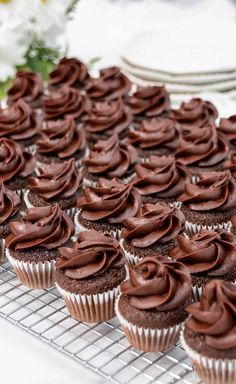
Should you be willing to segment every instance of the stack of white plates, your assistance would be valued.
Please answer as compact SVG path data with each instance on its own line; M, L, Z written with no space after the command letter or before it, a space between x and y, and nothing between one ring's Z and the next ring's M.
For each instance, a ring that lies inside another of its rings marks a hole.
M155 31L146 31L134 36L126 43L121 54L123 69L135 83L142 85L159 85L164 83L169 91L175 93L195 93L205 91L220 91L224 92L236 90L236 24L195 23L180 25L177 22L175 25L163 26Z

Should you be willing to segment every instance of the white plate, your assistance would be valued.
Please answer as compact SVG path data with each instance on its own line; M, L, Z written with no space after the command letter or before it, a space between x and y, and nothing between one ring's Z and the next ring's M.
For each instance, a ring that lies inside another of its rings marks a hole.
M167 27L164 26L155 31L144 31L139 33L128 41L122 51L121 55L130 65L174 75L196 74L207 73L218 73L236 71L236 25L232 23L218 23L210 22L208 23L194 23L181 25L177 23Z

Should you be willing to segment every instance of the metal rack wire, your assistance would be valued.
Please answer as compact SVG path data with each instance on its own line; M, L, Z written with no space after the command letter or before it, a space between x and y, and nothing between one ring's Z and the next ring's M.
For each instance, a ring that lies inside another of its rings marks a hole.
M179 344L165 353L142 353L129 346L116 317L108 322L91 325L79 322L70 317L56 288L48 290L31 290L21 285L10 265L7 261L0 266L0 316L27 332L96 372L110 382L118 383L143 384L151 383L164 384L199 384L200 380L194 373L190 364L190 360Z

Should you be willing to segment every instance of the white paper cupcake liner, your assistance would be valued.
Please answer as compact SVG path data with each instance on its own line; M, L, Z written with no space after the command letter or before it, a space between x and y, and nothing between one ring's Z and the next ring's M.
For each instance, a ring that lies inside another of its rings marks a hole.
M68 310L72 317L80 321L92 323L101 322L111 319L115 316L115 312L114 308L116 299L119 294L120 286L115 287L114 289L109 291L97 294L87 295L74 294L65 290L58 285L58 283L54 283L64 300Z
M209 384L236 384L236 359L219 359L211 358L202 355L190 348L187 344L184 338L183 332L182 331L180 336L181 342L184 348L189 356L192 360L193 366L197 373L204 383Z
M5 239L0 239L0 263L4 262L6 259L5 244Z
M32 144L32 145L26 147L27 152L28 152L34 155L36 152L37 148L36 144Z
M197 184L197 183L199 180L199 176L197 175L191 175L191 183L193 184Z
M155 329L140 327L129 322L122 316L118 308L119 298L115 302L115 311L118 318L121 324L127 338L130 344L136 348L142 351L147 352L159 352L168 350L172 346L176 344L179 338L180 332L182 328L182 323L172 327L160 329Z
M6 249L6 255L8 259L13 267L15 271L17 276L22 283L24 285L30 288L37 289L46 289L54 286L55 282L55 260L35 263L37 262L24 262L13 258L10 254L8 249Z
M125 256L128 266L132 267L138 263L141 259L141 258L132 254L125 249L124 250L123 242L124 244L124 239L122 239L124 238L120 239L120 244L124 252Z
M196 285L192 287L192 289L194 301L199 301L200 299L200 295L201 297L203 287L201 286Z
M80 210L76 212L74 216L75 229L75 233L78 234L81 232L86 231L91 229L89 228L87 228L82 225L78 220L78 215L79 217ZM96 228L99 231L104 233L108 233L114 237L118 240L120 239L121 230L117 229L116 230L112 230L104 232L103 231Z
M205 225L193 223L186 220L185 223L185 231L188 236L190 236L190 237L199 232L203 229L212 230L219 228L219 229L223 229L227 231L230 231L232 225L231 221L227 221L227 222L214 225L214 224L209 225Z

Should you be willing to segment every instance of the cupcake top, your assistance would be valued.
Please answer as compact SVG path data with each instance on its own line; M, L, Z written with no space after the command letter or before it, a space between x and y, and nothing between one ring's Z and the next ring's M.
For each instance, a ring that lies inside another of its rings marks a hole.
M102 99L107 101L116 99L124 97L128 94L131 88L131 83L129 79L122 73L118 67L111 67L100 70L100 74L99 78L94 78L89 81L86 87L87 95L92 99Z
M164 203L151 204L147 203L142 205L141 208L135 217L131 217L125 218L123 222L125 227L122 232L122 238L129 240L132 246L140 248L145 248L153 245L157 243L161 245L175 239L177 235L183 232L185 220L184 215L180 209L170 207Z
M190 126L203 127L210 122L214 122L218 116L218 112L214 105L211 102L203 100L200 98L193 98L187 102L182 102L179 109L173 111L175 120L179 122L183 128Z
M234 115L227 118L221 118L220 121L219 125L217 128L218 132L220 132L224 135L226 136L226 137L232 145L234 145L236 140L236 115Z
M81 118L84 113L88 111L90 103L86 96L78 91L77 89L64 85L58 89L54 90L48 95L43 97L43 102L44 116L46 120L62 118L66 116L75 119Z
M70 159L61 163L55 163L48 165L44 165L39 168L39 174L37 177L33 177L29 178L28 187L29 189L46 200L49 200L56 197L58 198L67 199L74 196L82 185L82 174L76 165L74 159Z
M99 176L104 176L110 179L115 178L121 178L130 174L134 171L134 166L136 163L138 158L138 154L135 148L131 145L127 143L119 141L118 135L115 132L109 139L105 140L98 140L94 147L90 151L89 156L84 159L84 163L88 172L91 174Z
M26 140L30 139L36 136L41 132L42 126L42 119L39 113L31 108L23 99L19 99L16 103L4 109L0 109L0 137L7 137L13 140L19 141Z
M161 257L146 257L133 267L129 269L130 277L129 279L121 284L121 293L129 296L131 306L143 310L155 309L160 312L165 311L171 311L177 309L181 306L184 306L191 297L191 280L190 275L187 269L183 264Z
M234 178L235 176L236 178L236 151L232 151L231 153L230 151L229 159L224 162L223 165L223 169L227 170L231 170L230 171Z
M92 106L87 115L84 119L84 127L89 137L95 134L103 135L107 137L111 136L114 133L121 135L128 129L132 121L132 116L125 105L121 99L116 100L100 102L93 102Z
M95 221L101 220L106 221L111 224L122 224L125 218L132 217L136 215L141 206L141 197L137 190L130 184L125 184L117 179L108 180L101 178L98 181L98 186L94 187L93 186L84 189L84 196L77 199L77 207L81 209L80 215L86 220Z
M176 153L176 157L182 160L186 165L202 167L213 167L226 159L229 152L229 149L227 141L223 135L217 133L215 126L211 123L210 123L201 128L194 126L187 128L183 133L180 142L179 148Z
M7 93L7 102L10 106L20 99L22 99L33 108L40 108L42 103L42 97L44 88L43 81L42 77L38 74L33 72L25 71L18 71L15 78L13 79L13 83L11 87Z
M108 269L112 268L119 269L124 267L125 261L124 253L118 241L112 236L108 234L103 234L94 230L81 232L78 236L78 238L72 247L61 247L59 251L62 257L57 260L56 265L57 269L62 269L67 277L78 280L93 276L99 276L105 273Z
M69 58L63 57L59 62L54 69L49 75L48 83L49 87L59 87L65 84L71 87L79 88L83 88L90 78L87 67L83 62L76 58Z
M4 224L7 220L15 215L19 210L21 206L21 200L19 196L14 192L10 190L5 187L3 182L0 182L0 225Z
M13 178L18 177L25 178L32 174L34 170L36 165L36 161L32 154L24 150L24 148L18 143L12 140L5 138L0 138L0 181L7 181Z
M219 229L210 231L204 230L192 236L190 239L180 235L177 237L178 245L170 251L170 256L178 261L182 262L189 270L191 274L202 274L215 278L223 276L231 272L236 266L236 236L229 232Z
M56 156L60 159L64 159L69 158L84 150L86 146L85 132L79 126L72 117L66 117L65 119L59 120L55 120L47 121L43 130L40 138L37 142L37 149L38 153L47 156Z
M129 131L129 139L132 144L142 149L158 149L171 151L175 151L179 146L180 138L179 132L174 121L168 118L152 118L154 119L141 121L140 127L136 130Z
M151 86L143 87L139 86L134 94L128 98L128 104L132 114L136 116L143 116L149 118L159 116L166 112L170 112L170 101L169 96L165 88L166 87Z
M191 210L198 211L226 211L232 208L236 208L236 182L228 170L223 172L203 172L199 173L199 181L195 184L189 183L191 182L186 182L185 187L185 192L177 199L187 205Z
M217 350L228 350L236 347L236 330L235 326L236 310L236 286L232 283L221 280L211 280L205 287L200 298L200 302L193 303L186 308L187 311L190 315L186 322L186 327L195 333L200 334L207 346Z
M41 248L49 250L57 248L65 244L74 233L74 226L72 221L68 215L62 211L57 204L53 204L45 207L30 208L27 210L25 216L19 221L13 221L9 224L11 233L6 237L6 247L15 251L26 251L33 248Z
M185 181L188 180L190 174L186 166L180 161L176 160L174 156L166 156L160 157L151 155L145 163L137 164L135 168L137 176L132 180L133 184L137 189L142 196L146 196L153 195L157 196L161 198L173 198L178 196L184 192L185 188Z

